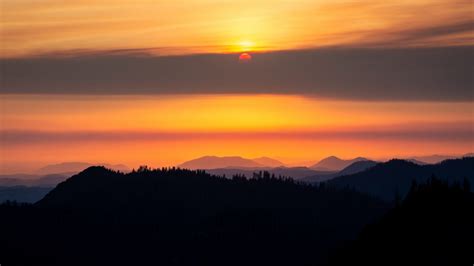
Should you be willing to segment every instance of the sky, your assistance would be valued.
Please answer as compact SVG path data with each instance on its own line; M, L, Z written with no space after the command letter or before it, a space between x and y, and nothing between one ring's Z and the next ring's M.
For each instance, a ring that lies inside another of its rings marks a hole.
M379 1L306 0L296 1L257 0L229 1L204 0L170 1L79 0L73 1L45 0L0 0L0 173L29 171L47 164L68 161L83 161L95 163L122 163L134 168L144 163L152 166L168 166L205 155L257 157L270 156L292 165L315 161L331 155L347 158L362 156L375 159L434 154L464 154L474 151L474 116L473 63L474 24L472 2L443 0ZM246 52L253 58L247 62L239 62L239 55Z

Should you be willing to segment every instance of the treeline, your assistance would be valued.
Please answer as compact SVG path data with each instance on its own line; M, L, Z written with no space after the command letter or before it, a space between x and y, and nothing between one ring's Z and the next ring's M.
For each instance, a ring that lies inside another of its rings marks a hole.
M27 206L10 206L4 205L0 207L0 257L3 265L15 264L30 265L151 265L304 265L326 260L330 249L349 239L353 239L364 225L379 218L389 208L384 202L350 190L339 190L300 184L286 177L276 177L266 172L258 173L252 178L237 176L229 179L210 175L202 171L193 171L175 168L153 169L142 167L127 174L113 171L100 167L92 167L60 184L36 204Z
M436 264L455 265L449 262L465 261L468 246L461 244L472 237L473 194L467 181L451 185L433 177L427 183L413 184L407 197L390 210L393 205L350 189L340 189L323 184L316 186L298 183L290 178L273 176L267 172L257 172L250 178L239 176L228 178L211 175L205 172L174 168L152 169L145 166L126 174L98 167L91 167L60 184L40 201L33 205L19 205L12 203L0 205L0 257L2 265L234 265L339 265L402 264L409 261L422 265Z
M367 226L355 241L345 249L340 250L332 258L332 265L347 265L348 263L360 265L402 265L406 264L419 265L470 265L474 260L471 243L474 238L474 195L471 191L470 185L467 179L462 182L455 182L451 184L447 181L432 176L426 183L419 184L413 181L407 197L385 215L379 222Z

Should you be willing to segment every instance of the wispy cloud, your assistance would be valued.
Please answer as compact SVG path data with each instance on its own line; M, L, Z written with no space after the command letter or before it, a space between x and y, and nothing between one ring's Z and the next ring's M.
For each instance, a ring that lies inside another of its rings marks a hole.
M1 57L21 57L47 53L77 50L93 50L97 51L154 47L167 48L158 52L177 54L226 52L238 50L237 42L251 39L256 45L253 49L282 50L341 45L357 46L374 45L405 47L415 45L422 46L472 45L472 1L458 0L416 0L410 1L388 0L303 0L297 1L275 0L216 1L212 0L191 0L185 1L163 0L154 1L140 0L129 1L125 0L105 1L92 0L60 1L54 0L32 1L5 0L1 2L0 33L2 38Z

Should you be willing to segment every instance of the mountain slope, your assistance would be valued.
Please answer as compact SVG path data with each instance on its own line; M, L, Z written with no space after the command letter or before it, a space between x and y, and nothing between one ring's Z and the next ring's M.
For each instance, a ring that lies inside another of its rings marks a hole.
M371 167L375 166L378 163L374 161L366 160L368 161L359 161L355 162L341 170L342 171L334 172L321 172L313 175L309 175L300 179L302 181L309 183L314 183L323 182L332 179L336 177L348 175L353 174L364 171Z
M264 165L258 163L252 160L243 158L238 156L227 156L223 157L213 156L206 156L188 161L177 166L185 169L212 169L221 168L234 167L253 168L264 167Z
M472 248L468 243L474 239L474 217L471 213L474 209L474 193L470 192L467 185L455 186L450 186L436 179L430 179L427 184L412 186L408 195L402 203L383 217L380 221L365 228L355 242L335 254L332 261L334 265L403 265L408 261L414 265L467 265L472 264Z
M59 265L248 265L309 265L324 259L330 249L343 242L354 238L363 226L381 216L387 210L388 204L353 191L328 189L297 184L291 180L271 178L267 172L255 179L234 178L230 179L212 176L202 171L193 171L178 169L151 170L143 168L128 174L117 173L101 167L91 167L60 184L35 205L23 207L0 206L0 236L0 256L5 264L14 263L24 265L50 265L52 261Z
M474 183L474 157L468 158L447 160L438 164L430 165L418 165L408 161L395 159L384 163L380 163L365 171L350 175L338 177L328 181L327 184L339 187L348 187L353 188L361 192L368 193L386 200L393 200L397 194L401 197L405 197L413 179L420 183L424 182L433 175L444 180L448 180L451 182L462 182L465 177L472 183Z
M335 156L330 156L309 167L316 170L329 171L339 171L348 166L356 162L362 161L366 161L367 159L362 157L358 157L350 160L344 160L339 158Z

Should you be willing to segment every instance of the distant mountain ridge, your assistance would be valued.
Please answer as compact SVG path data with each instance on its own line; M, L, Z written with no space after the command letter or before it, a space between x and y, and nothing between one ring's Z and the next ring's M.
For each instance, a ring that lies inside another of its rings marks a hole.
M323 182L337 177L353 174L364 171L376 165L379 162L368 160L366 161L357 161L353 163L341 170L336 172L328 172L324 173L324 172L316 174L316 175L307 176L299 180L306 182L311 183Z
M471 184L474 184L474 157L465 157L461 159L450 159L437 164L419 165L405 160L393 159L387 162L378 164L364 171L350 175L338 177L327 181L327 184L339 187L349 187L361 192L367 193L385 200L393 200L397 194L402 198L406 195L413 180L419 183L425 182L433 175L442 180L448 181L451 183L457 182L462 183L465 177Z
M317 163L309 167L316 170L329 171L339 171L348 166L356 162L363 161L367 161L368 159L362 157L358 157L353 159L345 160L339 158L335 156L331 156L321 160Z
M50 174L44 176L40 175L23 175L19 174L13 175L0 175L0 186L15 186L38 187L55 187L58 183L62 182L75 173L71 172L72 173Z
M415 160L419 162L423 162L425 164L432 164L439 163L445 160L452 159L457 159L467 157L474 157L474 153L465 153L467 154L459 155L443 155L437 154L422 156L417 156L411 157L406 160L411 160L409 159Z
M266 157L258 157L260 158L255 158L251 160L255 162L256 162L264 166L269 167L280 167L285 165L282 162L272 158Z
M194 170L199 169L206 169L229 168L235 167L240 168L254 168L273 167L274 164L280 166L283 164L276 160L266 157L262 157L254 159L249 159L238 156L225 156L221 157L217 156L205 156L181 163L177 167Z
M0 186L0 203L7 201L13 201L21 203L34 203L43 198L47 193L53 189L53 187L35 187L29 186L31 187L23 186Z

